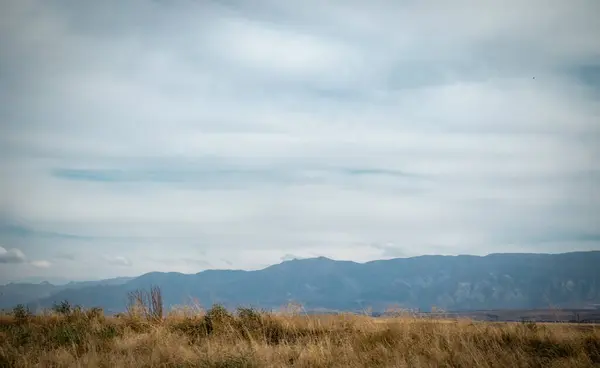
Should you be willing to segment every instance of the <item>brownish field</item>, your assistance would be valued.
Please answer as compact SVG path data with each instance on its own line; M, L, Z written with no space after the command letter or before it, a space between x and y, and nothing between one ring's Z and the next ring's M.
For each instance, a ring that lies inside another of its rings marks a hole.
M600 309L529 309L525 310L509 309L504 310L490 310L434 313L422 313L421 316L426 317L457 318L468 318L473 320L490 321L513 321L552 322L591 323L600 323Z
M115 317L106 317L98 310L87 311L69 310L42 316L32 316L21 312L0 317L0 367L346 367L600 367L600 327L593 325L579 326L556 324L474 322L467 320L435 320L404 317L380 319L354 315L304 316L292 313L268 314L243 309L232 315L222 308L216 307L205 313L183 310L163 318L153 318L136 313Z

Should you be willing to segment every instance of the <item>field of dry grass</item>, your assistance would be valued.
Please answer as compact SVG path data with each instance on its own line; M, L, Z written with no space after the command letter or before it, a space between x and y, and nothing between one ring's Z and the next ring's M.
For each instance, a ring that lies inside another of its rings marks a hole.
M580 326L553 324L493 323L462 321L441 321L405 317L382 319L353 315L305 316L295 313L259 313L246 308L232 314L217 306L205 313L182 309L161 319L139 313L131 313L116 317L104 316L100 310L83 311L76 309L34 317L22 311L0 317L0 367L289 367L596 367L600 366L600 328L596 326Z

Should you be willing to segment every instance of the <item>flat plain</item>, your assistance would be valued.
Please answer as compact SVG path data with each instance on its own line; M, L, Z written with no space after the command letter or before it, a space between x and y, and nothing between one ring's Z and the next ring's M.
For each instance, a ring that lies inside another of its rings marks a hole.
M600 367L600 326L592 324L575 324L520 322L488 322L459 319L446 320L411 317L379 318L350 314L328 315L304 315L296 312L268 313L243 308L233 313L216 306L207 311L185 308L170 312L164 317L134 310L118 316L105 316L100 309L85 310L68 308L35 316L22 309L0 316L0 367L346 367Z

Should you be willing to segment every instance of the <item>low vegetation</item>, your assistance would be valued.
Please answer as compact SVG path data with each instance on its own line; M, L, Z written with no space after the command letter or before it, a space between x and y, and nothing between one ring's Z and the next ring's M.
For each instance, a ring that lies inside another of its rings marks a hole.
M593 325L473 322L466 320L434 320L410 317L378 318L355 315L332 315L310 316L294 311L271 313L242 308L233 313L218 305L205 312L191 307L176 309L163 316L159 292L146 293L135 293L130 296L132 303L127 313L116 316L105 316L100 309L85 310L63 302L45 314L33 315L23 306L16 307L12 313L0 316L0 367L298 367L595 367L600 366L600 328Z

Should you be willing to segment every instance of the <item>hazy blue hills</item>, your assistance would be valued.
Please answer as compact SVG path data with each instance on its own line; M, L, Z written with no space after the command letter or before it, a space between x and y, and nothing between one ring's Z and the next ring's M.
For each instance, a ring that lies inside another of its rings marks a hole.
M18 304L28 304L47 297L50 297L59 293L62 291L79 289L102 285L120 285L134 279L130 277L119 277L117 278L95 281L69 282L65 284L55 285L48 282L34 283L10 283L6 285L0 285L0 309L13 307Z
M11 284L0 287L0 306L4 308L25 302L34 308L50 307L53 303L64 300L87 307L98 306L110 312L121 311L125 309L128 291L160 286L166 306L186 304L197 299L205 308L217 303L230 307L242 305L263 308L278 308L292 301L302 304L307 310L363 310L369 307L378 312L392 306L428 310L433 306L453 311L491 309L527 309L557 307L566 308L583 308L600 303L600 251L558 254L493 254L486 256L425 256L358 263L319 258L288 261L256 271L224 270L208 270L196 274L164 273L153 272L131 279L121 279L56 286L49 284Z

